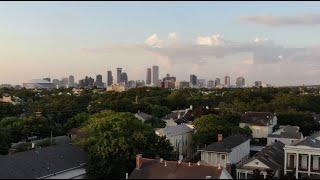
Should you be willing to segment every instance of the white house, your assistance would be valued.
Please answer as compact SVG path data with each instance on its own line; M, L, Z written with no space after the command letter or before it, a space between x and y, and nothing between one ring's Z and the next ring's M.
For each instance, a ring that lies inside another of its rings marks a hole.
M277 178L280 177L281 172L283 168L283 161L284 153L283 148L285 145L281 142L279 141L265 147L259 152L249 159L245 161L238 164L237 167L236 171L237 175L237 179L252 179L254 178L254 174L258 174L261 176L258 178L264 178L265 180L267 176L269 176L273 178Z
M284 173L285 175L291 173L298 179L303 178L307 178L307 177L319 179L320 177L320 159L319 161L320 155L320 141L312 137L305 137L304 139L298 142L296 142L290 145L286 145L284 148L285 155L284 158Z
M269 134L272 134L274 126L278 125L277 124L277 116L269 112L244 112L246 113L242 115L239 125L241 128L248 127L252 130L252 137L255 138L267 138Z
M247 137L243 135L236 135L230 136L222 140L222 136L220 133L218 136L218 142L213 143L207 146L203 149L197 150L201 152L201 161L216 167L219 166L223 167L227 167L227 164L235 164L243 160L248 158L250 153L250 139Z
M175 150L179 152L179 154L190 156L191 154L191 148L192 136L194 132L194 128L192 125L186 124L179 124L181 125L172 126L168 126L164 128L158 129L156 129L156 134L159 136L165 136L170 142L173 145L174 149Z
M300 127L296 126L292 126L289 125L285 126L280 126L280 128L276 131L271 134L268 135L267 141L267 145L269 145L275 142L280 141L286 145L289 145L294 142L299 141L303 139L303 134L300 132L299 131Z

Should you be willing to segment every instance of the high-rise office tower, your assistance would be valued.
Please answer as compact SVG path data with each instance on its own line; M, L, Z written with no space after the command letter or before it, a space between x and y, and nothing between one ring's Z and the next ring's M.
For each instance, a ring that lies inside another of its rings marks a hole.
M205 88L206 86L206 80L204 79L198 79L197 82L197 87L200 88Z
M191 87L198 85L197 84L197 76L193 74L191 74L190 77L190 83Z
M62 78L60 82L61 83L61 87L66 88L68 88L69 78Z
M211 89L215 86L215 82L213 80L209 80L207 84L207 88L210 89Z
M224 81L225 79L224 84L226 87L230 87L230 76L226 75Z
M151 68L147 68L146 79L146 84L149 85L151 84Z
M215 86L219 86L221 83L221 82L220 78L216 78L215 81Z
M71 87L75 87L75 80L73 75L70 75L69 77L68 86Z
M117 68L117 83L120 83L121 81L121 76L122 68Z
M113 80L112 71L107 71L107 86L111 86L113 84Z
M96 80L95 85L99 88L103 88L103 86L102 75L98 74L96 77Z
M128 78L127 73L123 72L122 74L121 72L120 79L120 83L122 83L127 84L128 80Z
M54 84L54 87L58 89L60 86L60 81L57 79L53 79L52 83Z
M245 85L245 78L243 77L238 77L236 80L236 87L244 87Z
M155 87L157 87L159 82L159 66L153 66L152 69L153 73L152 71L152 78L153 82L152 82Z

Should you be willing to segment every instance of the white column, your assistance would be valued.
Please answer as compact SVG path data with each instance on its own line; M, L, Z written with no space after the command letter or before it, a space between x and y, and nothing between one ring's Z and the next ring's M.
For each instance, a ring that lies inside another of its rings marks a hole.
M247 172L245 172L245 179L247 179Z
M284 164L284 175L286 175L287 171L286 172L287 166L287 157L288 155L286 151L285 150Z
M311 168L311 154L308 154L308 176L310 176Z
M299 155L300 154L296 153L296 179L298 179L298 173L299 159Z
M266 173L263 173L264 177L265 180L266 178Z

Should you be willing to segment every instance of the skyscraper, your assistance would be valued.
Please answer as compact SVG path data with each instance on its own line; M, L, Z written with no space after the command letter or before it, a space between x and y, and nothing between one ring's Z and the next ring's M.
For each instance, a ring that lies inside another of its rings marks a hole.
M151 84L151 68L147 68L146 79L146 84L149 85Z
M209 80L207 84L207 88L210 89L211 89L215 86L215 82L213 80Z
M219 86L221 83L220 78L216 78L215 81L215 86Z
M120 83L121 81L121 76L122 68L117 68L117 83Z
M98 74L96 77L96 80L95 85L99 88L103 88L103 86L102 75Z
M66 88L68 88L69 79L67 78L62 78L60 82L61 83L61 87Z
M224 84L226 87L230 87L230 76L226 75L224 81L225 79Z
M52 83L54 84L54 87L58 89L60 86L60 81L57 79L53 79Z
M112 71L107 71L107 86L111 86L113 84L113 80Z
M254 84L255 87L262 87L262 81L255 81Z
M121 72L120 79L120 83L122 83L127 84L128 80L128 78L127 73L123 72L122 74Z
M159 66L153 66L152 69L153 73L152 71L153 77L152 75L153 82L152 82L155 87L159 86L158 85L159 79Z
M191 74L190 77L190 83L191 87L193 87L197 85L197 76L193 74Z
M75 85L75 80L73 75L70 75L69 78L68 86L70 87L74 87Z
M236 80L236 87L244 87L245 85L245 78L243 77L238 77Z

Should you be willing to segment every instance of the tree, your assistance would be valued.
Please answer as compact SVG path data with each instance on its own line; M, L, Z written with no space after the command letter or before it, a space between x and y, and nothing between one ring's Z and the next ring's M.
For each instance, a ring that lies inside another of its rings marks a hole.
M170 142L157 136L151 127L144 124L130 113L118 113L110 111L97 114L92 116L85 127L83 129L87 136L87 137L78 143L88 152L87 173L89 177L96 178L124 178L125 173L130 173L133 169L135 165L135 158L136 154L143 154L144 157L154 157L158 155L165 158L169 157L172 152L173 148L170 144Z
M0 155L5 155L7 154L10 147L10 143L9 134L5 129L0 129Z
M154 105L152 105L151 108L151 112L152 116L159 118L163 117L171 112L170 109L164 106Z
M65 126L65 129L68 130L73 129L71 128L76 128L80 127L86 123L89 118L89 114L84 112L83 112L81 113L80 113L73 117L68 120Z

